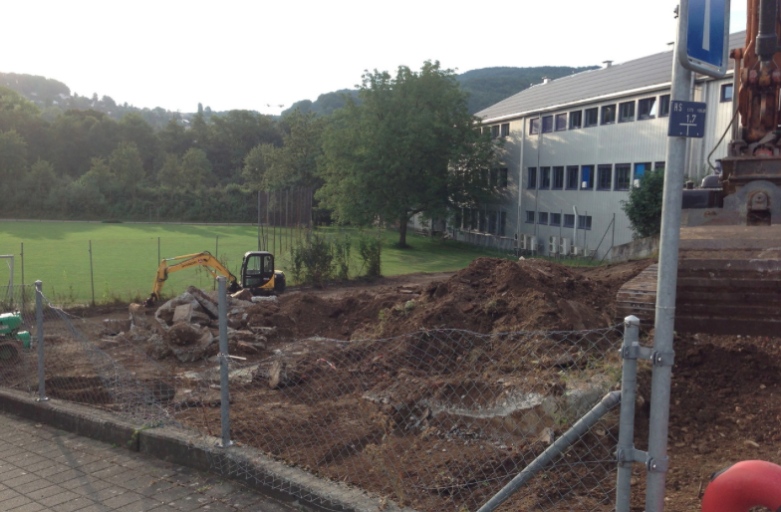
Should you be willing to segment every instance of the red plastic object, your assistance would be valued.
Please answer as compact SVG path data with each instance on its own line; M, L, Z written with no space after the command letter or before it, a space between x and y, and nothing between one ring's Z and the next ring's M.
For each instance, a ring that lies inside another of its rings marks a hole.
M713 479L706 489L702 504L702 512L746 512L753 507L765 507L773 511L781 511L781 466L764 461L751 460L739 462L725 470Z

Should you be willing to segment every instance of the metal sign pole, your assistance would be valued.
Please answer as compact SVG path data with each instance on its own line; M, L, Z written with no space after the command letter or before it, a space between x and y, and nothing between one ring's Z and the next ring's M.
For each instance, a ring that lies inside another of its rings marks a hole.
M667 445L673 350L674 325L683 183L686 157L687 137L671 135L668 139L664 185L655 322L654 350L647 469L646 512L662 512L664 504L665 482L668 463ZM682 66L677 54L683 49L677 43L673 60L671 101L690 101L690 81L692 73Z

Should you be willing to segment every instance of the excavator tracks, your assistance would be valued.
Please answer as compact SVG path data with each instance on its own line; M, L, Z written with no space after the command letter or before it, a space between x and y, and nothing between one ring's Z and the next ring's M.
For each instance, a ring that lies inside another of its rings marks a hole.
M679 332L781 336L781 226L703 226L682 229L676 300L675 330ZM617 295L617 314L621 318L631 314L639 317L644 325L651 327L654 321L658 265L652 265L620 289Z

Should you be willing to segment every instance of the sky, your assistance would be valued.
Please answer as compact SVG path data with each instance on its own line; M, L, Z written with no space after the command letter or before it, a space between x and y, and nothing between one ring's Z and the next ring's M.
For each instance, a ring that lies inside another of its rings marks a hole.
M423 0L386 2L347 0L315 1L222 0L217 2L167 0L61 1L8 1L3 7L3 28L0 32L0 71L38 75L62 81L80 96L107 95L119 103L184 112L194 112L199 102L216 110L247 109L275 115L301 99L314 100L321 94L358 85L365 70L393 71L402 64L418 70L426 60L439 60L443 67L462 72L486 67L573 66L598 65L607 59L617 63L668 50L675 37L674 0L524 0L466 3ZM731 32L745 30L746 2L733 0Z

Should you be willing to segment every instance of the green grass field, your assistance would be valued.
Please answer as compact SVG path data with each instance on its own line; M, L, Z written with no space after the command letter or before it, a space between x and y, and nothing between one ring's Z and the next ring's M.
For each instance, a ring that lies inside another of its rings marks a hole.
M102 303L118 300L127 301L148 297L151 290L158 261L158 239L162 259L207 250L218 256L236 276L245 251L257 249L257 229L251 226L213 226L191 225L34 222L0 222L0 255L15 255L14 284L22 283L22 243L24 252L24 283L29 284L40 279L44 284L44 295L59 303L88 303L91 299L89 244L91 240L95 302ZM408 235L409 250L397 250L398 232L383 231L382 273L387 276L417 272L433 272L457 270L466 266L476 257L497 255L466 244ZM180 271L171 275L163 291L163 295L170 296L180 293L190 284L209 289L213 284L213 278L201 268ZM286 270L292 233L285 233L283 243L277 230L276 247L268 246L277 256L277 267ZM10 274L5 261L0 259L0 286L6 286ZM335 237L341 230L326 228L325 233ZM360 262L356 260L351 272L359 272ZM353 237L353 254L357 256L357 240ZM346 230L354 235L356 231Z

